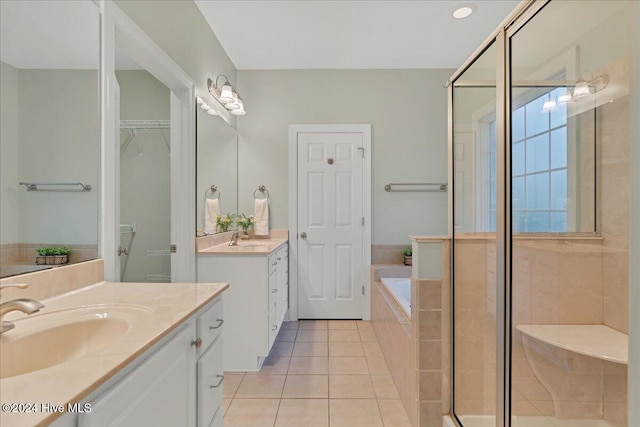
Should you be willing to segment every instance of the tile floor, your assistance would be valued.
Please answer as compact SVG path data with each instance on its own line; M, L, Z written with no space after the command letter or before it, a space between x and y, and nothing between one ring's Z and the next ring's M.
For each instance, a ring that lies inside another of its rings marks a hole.
M350 320L305 320L284 323L271 352L260 373L225 373L223 408L225 427L388 427L411 427L390 374L370 322Z

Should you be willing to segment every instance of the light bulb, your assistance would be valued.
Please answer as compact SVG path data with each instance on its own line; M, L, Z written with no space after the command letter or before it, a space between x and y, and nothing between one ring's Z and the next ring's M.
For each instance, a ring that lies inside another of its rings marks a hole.
M577 98L589 95L591 93L587 82L583 80L581 80L576 83L573 93L573 98Z
M558 98L558 104L561 104L569 102L573 99L569 90L566 90L564 94L560 95Z
M555 100L551 99L546 101L545 101L542 108L542 112L545 113L546 113L553 109L557 105Z
M224 104L229 103L233 101L233 91L231 86L227 81L222 87L220 95L219 101Z

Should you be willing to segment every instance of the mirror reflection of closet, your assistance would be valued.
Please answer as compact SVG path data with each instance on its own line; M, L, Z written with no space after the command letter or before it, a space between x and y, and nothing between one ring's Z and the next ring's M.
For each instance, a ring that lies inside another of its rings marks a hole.
M171 183L170 166L170 91L166 86L129 58L122 49L118 49L116 57L116 76L120 90L120 243L122 252L120 256L121 280L125 282L171 282L170 234L171 228L170 203L170 187Z
M220 116L210 115L198 105L196 109L197 147L197 174L196 195L197 229L205 230L205 219L206 199L218 199L219 210L221 214L236 214L238 207L238 180L237 167L238 161L237 134L236 130L223 120ZM207 102L216 102L208 95L202 98ZM208 228L206 232L215 232L215 229ZM212 185L216 188L215 192L211 191Z

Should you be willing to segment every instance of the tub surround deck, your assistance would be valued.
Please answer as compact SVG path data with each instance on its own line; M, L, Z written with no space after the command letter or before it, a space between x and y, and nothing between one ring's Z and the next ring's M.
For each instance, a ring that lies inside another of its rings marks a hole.
M102 282L41 301L46 306L41 312L26 319L71 308L90 306L94 308L120 306L140 307L140 315L124 337L106 348L46 369L3 379L0 383L0 394L4 402L44 402L60 405L79 402L176 328L185 320L228 288L228 284L160 283L114 283ZM0 413L0 424L16 426L29 425L47 425L61 414L37 412L24 414L16 413ZM1 344L21 337L20 319L27 316L17 314L6 317L15 322L16 328L0 336Z

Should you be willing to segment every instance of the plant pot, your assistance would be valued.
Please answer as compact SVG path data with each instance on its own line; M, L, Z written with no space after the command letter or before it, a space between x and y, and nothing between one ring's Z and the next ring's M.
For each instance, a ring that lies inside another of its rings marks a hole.
M49 256L36 256L36 265L62 265L68 263L68 255L51 255Z
M404 265L412 266L412 256L404 256Z

